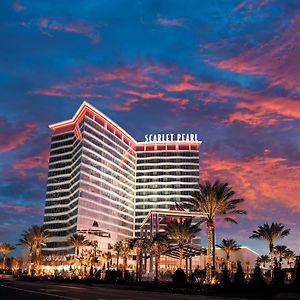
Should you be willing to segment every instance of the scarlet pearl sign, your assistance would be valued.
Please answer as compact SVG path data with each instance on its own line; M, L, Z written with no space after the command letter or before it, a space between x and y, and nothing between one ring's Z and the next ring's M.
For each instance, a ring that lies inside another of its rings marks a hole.
M198 142L198 136L197 134L183 133L179 133L175 134L146 134L145 137L145 142Z

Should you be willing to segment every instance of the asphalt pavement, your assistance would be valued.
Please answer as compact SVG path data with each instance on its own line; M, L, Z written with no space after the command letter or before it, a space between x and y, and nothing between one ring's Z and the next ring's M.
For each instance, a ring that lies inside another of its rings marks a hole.
M225 298L197 295L189 295L165 293L161 292L139 291L127 289L114 288L94 285L90 286L84 286L67 284L63 284L51 282L30 282L20 281L5 282L0 282L0 300L17 300L21 299L36 300L51 300L55 299L60 300L118 300L138 300L142 299L147 300L191 300L195 299L200 300L220 300Z

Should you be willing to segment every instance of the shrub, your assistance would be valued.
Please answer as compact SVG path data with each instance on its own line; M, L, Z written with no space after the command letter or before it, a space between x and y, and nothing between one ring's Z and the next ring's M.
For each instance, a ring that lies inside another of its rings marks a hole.
M178 268L174 273L172 276L172 278L173 284L178 285L184 285L186 282L187 277L185 273L182 269Z
M222 269L221 284L222 286L226 287L230 285L231 281L230 275L226 265L225 266L223 270Z
M284 273L282 269L277 266L274 269L274 276L272 282L274 286L279 288L283 286L284 284Z
M190 278L193 284L194 283L202 283L204 281L205 277L205 270L201 270L198 268L196 268L193 273L192 273Z
M256 265L250 284L255 287L260 288L264 286L265 284L265 282L263 276L262 271L259 265Z
M294 274L294 280L293 285L297 288L299 289L300 287L300 256L298 256L295 263Z
M237 265L237 269L235 274L234 277L234 284L237 286L244 286L245 284L245 275L243 271L242 266L240 261L238 261Z

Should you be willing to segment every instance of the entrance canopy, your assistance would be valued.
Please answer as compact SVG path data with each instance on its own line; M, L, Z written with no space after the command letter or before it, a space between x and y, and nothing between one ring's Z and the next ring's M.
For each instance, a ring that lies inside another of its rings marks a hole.
M189 244L185 244L183 250L183 259L188 259L196 256L205 255L206 253L206 249L201 247L194 246ZM180 254L179 247L177 246L175 246L162 253L162 255L168 256L174 258L179 259Z
M203 218L205 217L205 215L197 212L193 212L182 210L167 210L157 209L155 210L150 210L149 212L142 223L140 230L141 230L141 236L151 236L156 233L158 233L160 228L160 224L165 224L164 220L169 219L177 219L182 219L194 217Z

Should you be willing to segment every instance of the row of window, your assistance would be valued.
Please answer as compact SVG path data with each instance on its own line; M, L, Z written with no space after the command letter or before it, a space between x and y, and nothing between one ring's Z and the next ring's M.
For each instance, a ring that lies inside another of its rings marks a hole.
M160 169L164 170L175 169L188 169L193 170L191 169L198 170L199 166L182 164L178 165L171 164L169 165L159 165L152 164L154 165L138 166L137 165L137 170L145 170Z
M191 152L193 151L175 151L173 152L147 152L139 153L138 151L137 156L139 158L143 158L159 156L164 157L174 157L178 156L187 157L195 157L195 158L199 156L199 152L197 151Z

